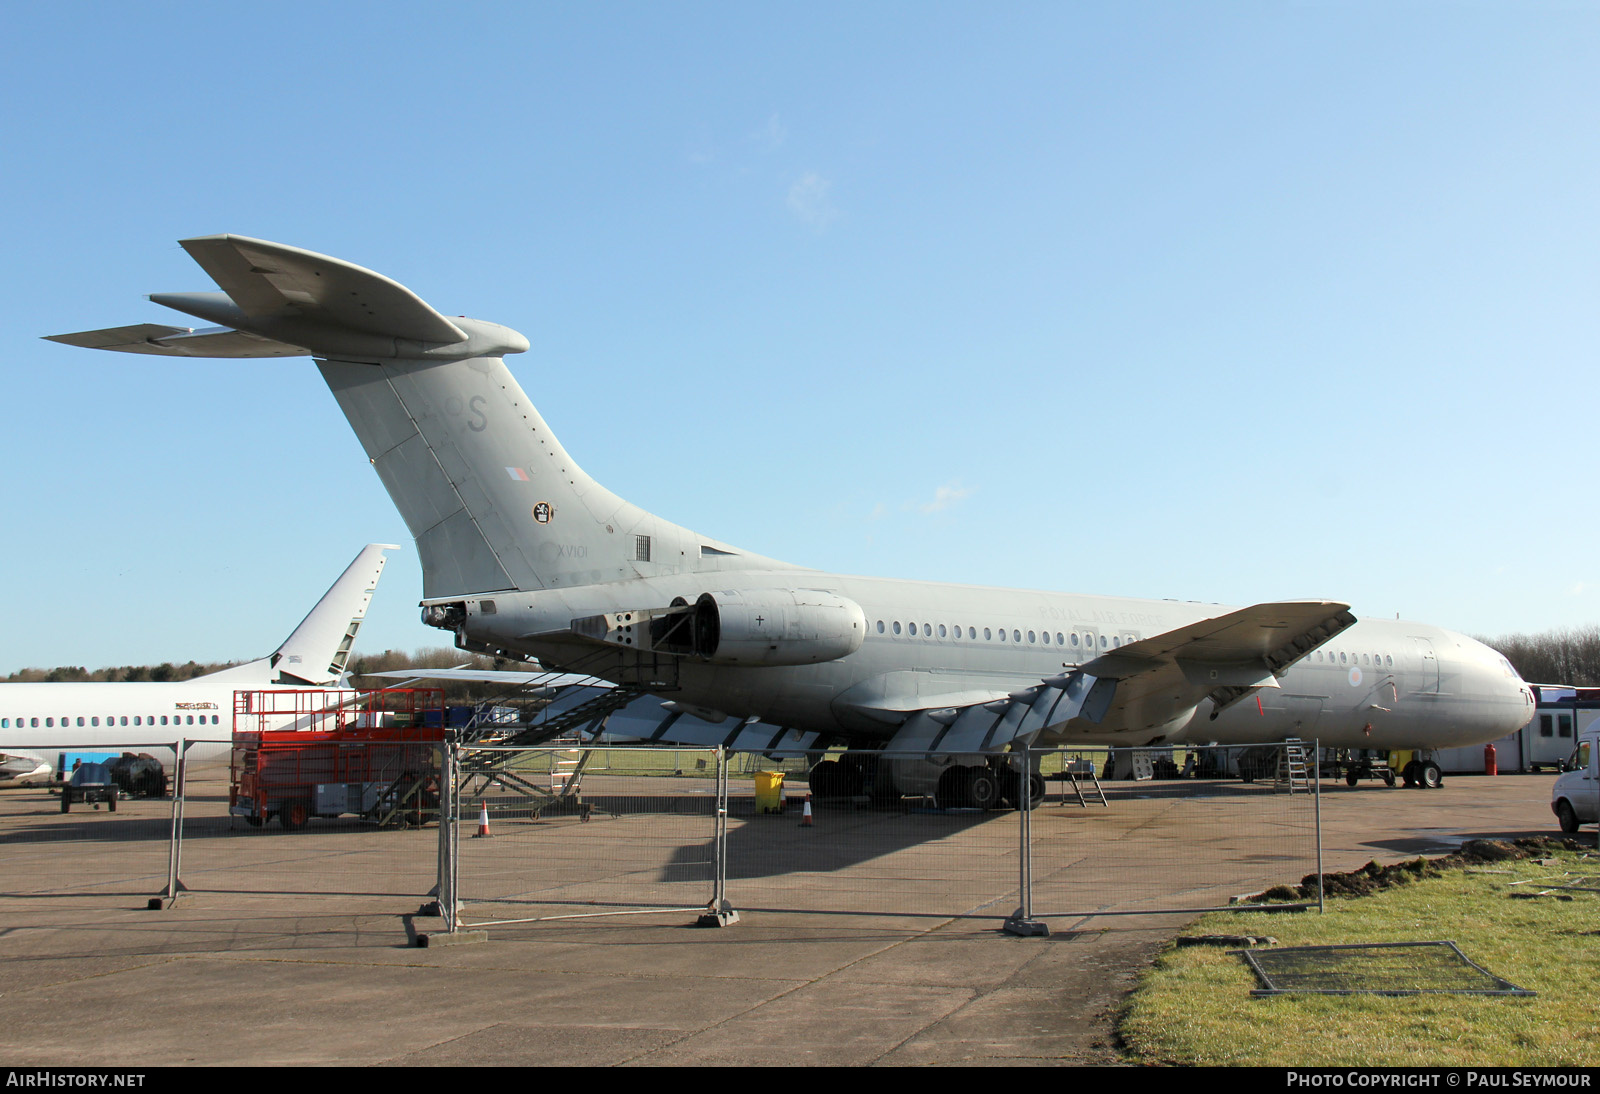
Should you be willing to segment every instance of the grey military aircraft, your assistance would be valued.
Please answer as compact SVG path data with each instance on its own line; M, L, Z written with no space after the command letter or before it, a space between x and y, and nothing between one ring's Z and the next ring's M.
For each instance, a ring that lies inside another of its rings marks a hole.
M282 244L218 234L181 243L224 292L157 294L150 300L217 325L209 328L143 324L52 337L70 345L139 353L203 357L312 356L415 539L424 572L423 621L452 632L459 647L506 653L614 682L619 703L607 729L644 738L794 754L844 743L852 751L813 768L813 789L853 789L877 753L904 756L887 765L898 786L986 806L997 798L1001 753L1024 744L1160 745L1318 738L1324 746L1380 749L1459 746L1490 741L1522 727L1535 711L1532 694L1503 656L1465 636L1422 623L1356 620L1344 603L1317 600L1261 603L1244 608L834 575L762 557L664 520L621 499L579 469L502 360L530 348L523 334L491 322L445 316L394 281L351 263Z

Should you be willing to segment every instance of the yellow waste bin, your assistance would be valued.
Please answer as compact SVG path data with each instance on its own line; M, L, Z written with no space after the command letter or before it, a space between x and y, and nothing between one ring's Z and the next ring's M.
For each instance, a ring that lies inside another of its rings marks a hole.
M783 791L784 773L762 771L755 774L755 790L756 810L758 814L778 814L783 812Z

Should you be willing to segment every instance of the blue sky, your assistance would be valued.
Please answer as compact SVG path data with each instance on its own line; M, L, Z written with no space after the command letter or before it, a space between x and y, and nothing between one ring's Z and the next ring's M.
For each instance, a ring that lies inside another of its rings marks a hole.
M136 322L185 322L142 294L214 288L174 241L226 230L345 257L397 279L441 310L510 324L534 343L512 368L587 471L629 500L711 536L777 557L840 572L1240 604L1281 597L1343 598L1361 615L1420 619L1480 634L1586 625L1600 619L1599 508L1590 504L1600 242L1600 6L1591 3L1085 4L288 4L23 5L10 11L1 71L6 255L0 320L8 414L3 546L11 623L0 631L0 668L256 657L272 649L365 541L400 541L358 649L417 649L445 637L415 621L421 576L404 527L309 361L184 361L72 350L39 335Z

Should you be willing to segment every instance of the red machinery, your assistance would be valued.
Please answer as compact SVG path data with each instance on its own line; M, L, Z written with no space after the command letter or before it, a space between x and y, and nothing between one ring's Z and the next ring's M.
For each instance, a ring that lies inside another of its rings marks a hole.
M442 741L442 693L437 689L384 689L374 690L310 689L235 692L229 812L258 827L275 815L285 829L300 829L314 816L330 817L353 814L378 824L417 823L437 818Z

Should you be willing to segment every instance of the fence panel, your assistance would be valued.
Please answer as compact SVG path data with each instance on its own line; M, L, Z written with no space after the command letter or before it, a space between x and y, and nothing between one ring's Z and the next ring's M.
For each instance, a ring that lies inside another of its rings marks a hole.
M104 790L96 789L93 802L82 800L81 792L68 803L60 783L43 777L37 785L7 791L0 799L0 857L5 861L3 891L11 895L104 894L155 896L163 893L168 885L174 803L170 778L162 780L143 766L112 776L118 783L114 804ZM55 745L45 749L30 747L21 751L68 756L68 777L75 754L89 762L108 761L122 753L102 746ZM129 754L145 753L161 763L163 773L171 771L175 742L131 746Z
M1180 748L1174 751L1116 749L1115 765L1125 772L1134 765L1142 777L1137 781L1103 779L1111 750L1082 748L1033 754L1050 792L1031 818L1032 906L1036 918L1164 910L1187 911L1226 906L1231 898L1287 881L1293 883L1318 870L1316 778L1292 778L1293 750L1277 745L1242 748Z
M939 807L932 798L891 795L812 797L813 824L802 826L802 803L810 788L804 777L785 777L786 810L779 816L757 812L753 781L730 776L727 896L736 909L872 915L1005 918L1020 905L1020 829L1015 812ZM877 761L921 757L885 754Z
M462 926L660 910L704 910L714 896L719 757L714 750L627 748L520 748L471 746L458 749L456 894Z
M294 773L295 788L262 795L260 815L245 817L230 813L232 780L228 746L209 746L205 752L193 751L185 772L180 877L183 887L192 891L427 896L437 883L438 841L434 812L425 807L438 797L421 793L430 778L437 779L437 761L428 745L363 745L360 777L345 781L350 772L311 766ZM407 809L395 807L403 795Z

